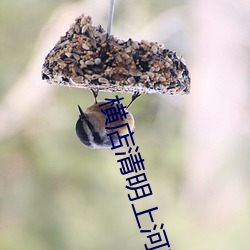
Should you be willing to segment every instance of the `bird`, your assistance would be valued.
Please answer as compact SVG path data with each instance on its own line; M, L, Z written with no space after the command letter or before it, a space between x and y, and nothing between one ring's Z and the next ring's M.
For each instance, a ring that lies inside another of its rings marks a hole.
M106 129L107 126L106 123L107 116L102 112L104 108L107 109L113 107L111 103L107 101L97 101L98 91L91 89L94 97L94 104L88 107L85 111L78 105L79 115L75 128L76 134L82 144L87 147L91 149L111 148L113 145L117 145L119 141L118 134L113 132L118 132L119 136L125 135L129 133L127 126L120 126L127 123L129 127L130 131L134 131L135 125L135 121L133 116L129 111L128 113L128 108L140 94L136 94L132 96L132 100L126 108L126 117L122 120L115 121L111 124L109 124L109 127L113 127L114 129ZM112 143L111 138L106 134L112 134ZM121 127L115 128L117 126Z

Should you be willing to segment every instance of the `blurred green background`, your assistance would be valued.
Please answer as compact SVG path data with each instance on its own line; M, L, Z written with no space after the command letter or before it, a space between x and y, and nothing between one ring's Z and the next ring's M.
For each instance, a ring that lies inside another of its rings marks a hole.
M167 48L175 50L185 58L192 77L192 90L189 96L170 96L148 95L139 98L130 109L136 120L135 140L145 161L146 173L154 195L135 202L138 211L157 206L156 223L164 223L172 250L202 249L227 250L236 249L247 250L250 246L250 181L250 100L249 96L250 32L250 1L234 0L178 0L174 1L156 0L116 0L113 34L123 39L131 38L138 40L144 39L164 43ZM0 5L0 192L0 250L51 250L144 249L147 238L139 232L127 194L125 178L121 176L116 157L111 150L91 150L82 146L75 135L74 127L78 116L77 103L86 108L94 102L90 91L49 85L41 80L41 68L45 56L78 15L84 13L92 16L94 23L106 26L109 0L61 1L16 0L11 1L1 0ZM110 98L115 94L100 93L99 99ZM131 96L123 94L124 104L128 103Z

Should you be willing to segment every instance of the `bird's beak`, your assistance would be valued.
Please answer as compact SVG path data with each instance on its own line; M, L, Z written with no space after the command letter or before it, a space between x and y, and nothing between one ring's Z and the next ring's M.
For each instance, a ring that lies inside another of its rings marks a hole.
M78 109L80 114L80 118L85 118L86 117L85 114L79 105L78 104Z

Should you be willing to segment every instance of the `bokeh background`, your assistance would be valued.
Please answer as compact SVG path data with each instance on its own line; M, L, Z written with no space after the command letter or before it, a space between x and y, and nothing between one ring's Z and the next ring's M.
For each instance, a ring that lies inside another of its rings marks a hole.
M140 97L130 109L136 120L135 140L145 161L146 173L154 194L135 203L138 211L157 206L156 219L158 224L163 222L173 250L231 250L235 249L248 250L250 246L250 89L250 0L126 0L117 0L112 34L124 39L132 38L138 40L144 39L159 42L183 55L190 70L192 81L192 90L189 96L169 96L151 95ZM82 13L91 15L96 25L101 24L106 27L109 0L72 1L68 0L1 0L0 7L0 250L52 250L143 249L147 239L140 233L127 196L125 177L121 176L116 158L111 150L91 150L82 146L75 135L74 128L78 115L76 104L86 107L94 103L90 91L49 85L41 80L41 69L44 58L60 36L64 34L76 17ZM115 94L101 93L99 99L110 98ZM129 103L130 95L119 95L125 97L124 104Z

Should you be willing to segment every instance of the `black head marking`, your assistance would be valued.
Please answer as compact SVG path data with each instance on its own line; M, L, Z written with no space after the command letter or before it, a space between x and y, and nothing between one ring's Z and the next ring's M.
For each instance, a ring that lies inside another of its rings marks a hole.
M100 134L96 131L94 126L93 125L89 120L87 116L83 111L79 105L78 106L79 114L80 112L79 118L76 124L76 133L81 142L88 147L92 148L95 146L92 144L98 145L102 145L103 143L103 138L101 138ZM93 138L91 142L91 135L87 135L89 134L86 131L86 127L84 126L84 122L86 124L92 134L92 136Z
M91 147L91 144L87 134L84 128L83 123L81 118L80 117L77 121L75 129L76 131L76 133L81 142L88 147Z
M80 115L80 117L84 118L82 117L86 118L85 114L80 106L78 104L78 108Z

